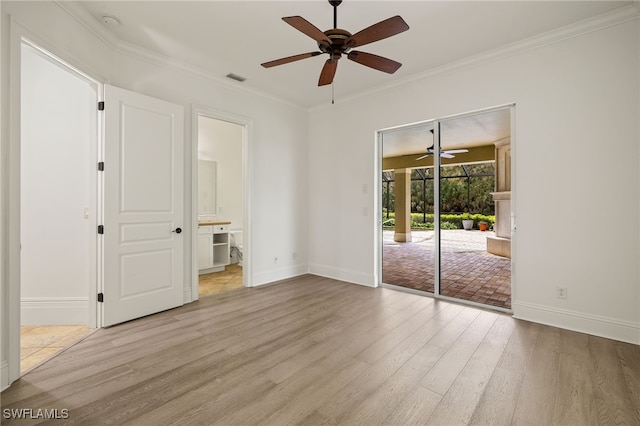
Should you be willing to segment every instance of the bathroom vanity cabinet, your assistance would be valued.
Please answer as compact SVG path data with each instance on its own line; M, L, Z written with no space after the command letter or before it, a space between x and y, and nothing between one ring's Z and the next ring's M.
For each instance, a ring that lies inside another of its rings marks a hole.
M223 271L230 262L230 247L229 228L230 222L200 222L198 226L198 264L199 274L209 273Z

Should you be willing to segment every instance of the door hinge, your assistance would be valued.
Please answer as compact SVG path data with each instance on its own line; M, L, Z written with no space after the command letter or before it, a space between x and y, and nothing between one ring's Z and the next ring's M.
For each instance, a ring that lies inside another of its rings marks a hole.
M103 111L105 109L105 105L104 101L99 101L98 104L98 109L99 111Z
M100 302L104 302L104 298L103 293L98 293L97 296L97 301Z
M104 234L104 227L103 225L99 225L98 228L98 234Z
M104 171L104 162L98 162L98 170L100 171Z

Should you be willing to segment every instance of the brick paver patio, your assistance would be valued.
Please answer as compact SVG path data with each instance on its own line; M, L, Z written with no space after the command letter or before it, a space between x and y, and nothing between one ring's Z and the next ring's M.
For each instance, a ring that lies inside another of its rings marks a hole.
M509 309L511 308L511 264L510 259L486 253L486 237L494 234L490 232L455 230L441 230L441 294L448 296ZM393 241L393 231L385 230L383 234L383 283L434 293L434 231L412 231L413 242L399 243Z

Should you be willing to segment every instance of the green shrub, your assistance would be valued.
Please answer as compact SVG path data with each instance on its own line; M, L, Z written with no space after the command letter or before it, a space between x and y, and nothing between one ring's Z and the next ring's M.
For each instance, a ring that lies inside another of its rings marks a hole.
M488 222L488 229L493 229L495 222L495 216L493 215L463 213L461 214L441 214L441 229L463 229L462 220L470 219L474 221L474 229L478 229L478 223L481 221ZM433 229L434 216L433 214L411 213L411 221L413 229ZM395 226L395 212L389 212L389 219L386 219L386 212L383 216L383 227L391 227Z

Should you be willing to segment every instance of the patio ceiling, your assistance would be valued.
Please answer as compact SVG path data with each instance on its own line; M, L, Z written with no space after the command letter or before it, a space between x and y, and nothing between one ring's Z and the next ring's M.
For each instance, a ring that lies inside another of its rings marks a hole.
M441 121L441 143L442 149L449 149L470 148L491 145L495 142L510 136L510 109L502 109ZM417 157L424 154L427 147L433 146L433 136L430 131L433 127L433 120L422 124L389 130L383 132L383 159L413 155Z

